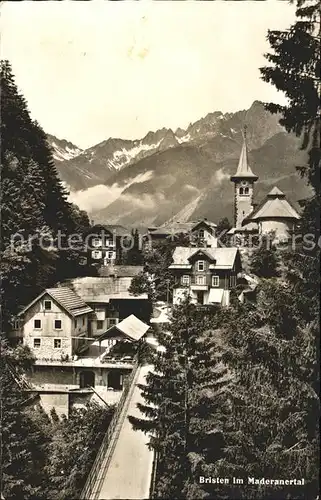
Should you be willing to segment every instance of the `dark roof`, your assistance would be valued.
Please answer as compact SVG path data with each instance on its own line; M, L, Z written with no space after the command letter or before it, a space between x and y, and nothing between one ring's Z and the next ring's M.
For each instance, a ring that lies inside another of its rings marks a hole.
M103 230L107 231L118 236L130 236L132 230L121 225L105 224L96 224L90 228L87 232L87 234L92 234L94 235Z
M166 236L175 234L186 233L190 232L195 224L195 222L174 222L159 227L155 229L150 228L150 232L151 236L157 235L160 236Z
M21 311L20 315L26 311L34 304L40 300L43 296L48 295L55 301L68 313L73 317L88 313L94 311L84 302L85 301L71 289L67 287L58 287L56 288L50 288L45 290Z
M256 221L262 219L288 218L293 219L300 219L300 216L295 209L289 202L286 198L284 193L280 189L275 186L268 194L264 200L254 209L252 213L247 216L243 221L242 225L252 221Z

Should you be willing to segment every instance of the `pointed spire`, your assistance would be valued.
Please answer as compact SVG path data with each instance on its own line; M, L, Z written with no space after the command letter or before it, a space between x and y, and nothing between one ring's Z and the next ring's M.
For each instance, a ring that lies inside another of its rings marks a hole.
M243 179L249 179L255 181L259 178L252 172L252 171L249 165L248 158L248 151L247 147L246 134L247 127L245 124L243 134L243 144L240 156L237 170L233 177L232 175L230 180L234 182Z

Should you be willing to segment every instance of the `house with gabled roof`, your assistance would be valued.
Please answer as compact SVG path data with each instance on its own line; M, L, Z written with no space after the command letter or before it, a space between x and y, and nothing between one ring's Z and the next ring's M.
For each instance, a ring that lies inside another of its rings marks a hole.
M133 359L118 359L109 363L100 357L100 353L93 350L92 345L95 340L92 336L91 323L96 319L96 312L74 290L66 286L45 289L19 313L21 323L20 332L23 343L30 348L35 358L35 362L27 376L28 381L32 388L39 393L42 406L48 413L54 406L59 416L63 414L68 415L71 406L82 406L92 399L98 402L115 403L119 400L125 379L129 376L133 367ZM140 320L124 322L123 329L128 335L137 336L137 326Z
M253 212L242 222L242 227L246 228L246 226L255 223L259 234L267 234L274 231L278 237L282 239L286 237L293 232L300 218L300 216L296 210L286 198L285 194L280 189L275 186L268 194L261 204L257 206Z
M123 251L126 246L124 243L126 239L131 237L131 231L121 225L116 225L96 224L87 231L85 240L87 263L99 266L105 266L112 265L122 259Z
M231 247L221 248L208 248L176 247L173 254L173 261L169 268L172 272L175 278L175 283L173 291L173 305L179 304L188 295L194 303L201 305L215 305L228 306L230 302L230 290L237 285L237 275L241 270L241 260L239 250Z
M104 348L104 352L108 351L109 349L119 341L122 341L134 343L139 341L143 338L146 333L150 328L150 326L135 316L132 314L117 324L112 326L105 332L99 337L95 340L91 346L99 346L100 348Z

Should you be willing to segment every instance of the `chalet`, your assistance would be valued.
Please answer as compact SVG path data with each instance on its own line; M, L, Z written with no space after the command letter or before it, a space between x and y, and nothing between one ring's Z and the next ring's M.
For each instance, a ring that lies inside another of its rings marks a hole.
M202 246L211 247L217 247L216 229L217 225L205 218L197 221L185 222L173 222L165 224L159 227L152 227L148 228L148 233L152 243L160 242L173 241L177 240L181 236L186 236L191 245L202 247Z
M98 348L90 345L85 353L67 360L56 360L51 358L37 359L27 376L27 380L31 387L39 393L42 405L45 411L49 413L54 407L59 415L65 414L67 417L72 407L82 407L88 402L93 400L100 404L114 404L119 401L125 381L129 377L134 365L133 359L116 359L106 360L102 359Z
M109 363L102 360L99 353L93 351L92 346L94 339L91 332L91 322L96 321L94 310L74 291L68 287L48 288L21 311L20 316L22 324L20 330L23 344L29 346L35 358L35 362L27 378L31 387L39 393L42 406L48 412L54 407L59 415L64 414L68 416L69 411L72 406L82 406L93 398L98 402L115 403L119 400L125 379L130 375L133 367L133 360L113 360Z
M113 264L120 260L126 247L125 240L132 235L129 230L120 225L101 225L97 224L90 228L86 236L86 246L87 262L90 264L96 264L99 266Z
M103 277L124 278L132 278L138 275L143 272L144 268L143 266L135 265L117 265L111 264L106 266L101 266L98 271L99 276Z
M230 302L230 290L236 286L237 280L237 275L241 270L241 263L240 254L237 248L206 248L176 247L173 256L173 261L169 268L175 276L175 284L173 292L173 305L177 304L188 295L191 297L192 301L198 304L203 305L218 304L216 305L228 306Z
M217 226L214 222L208 221L206 218L199 221L194 224L191 230L191 241L192 245L199 247L210 247L214 248L217 247L217 239L216 232Z
M107 329L133 314L143 321L149 321L151 310L151 305L146 293L134 296L129 291L133 277L108 276L100 277L85 277L72 280L72 286L75 291L85 302L89 304L94 313L91 315L90 328L90 335L96 337L102 335Z

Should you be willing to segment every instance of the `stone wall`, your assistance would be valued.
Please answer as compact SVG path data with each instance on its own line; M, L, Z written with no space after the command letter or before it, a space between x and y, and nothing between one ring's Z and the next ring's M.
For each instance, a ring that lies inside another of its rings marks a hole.
M100 404L117 404L122 394L122 390L114 390L108 387L108 373L115 370L122 375L123 386L126 378L130 375L130 370L127 371L110 368L57 367L39 366L35 366L31 372L29 372L27 378L34 388L40 390L40 397L43 408L48 414L54 407L60 417L63 413L68 417L69 408L73 405L80 408L85 406L88 401L93 400ZM68 392L80 389L80 381L81 373L92 371L95 375L94 393Z

